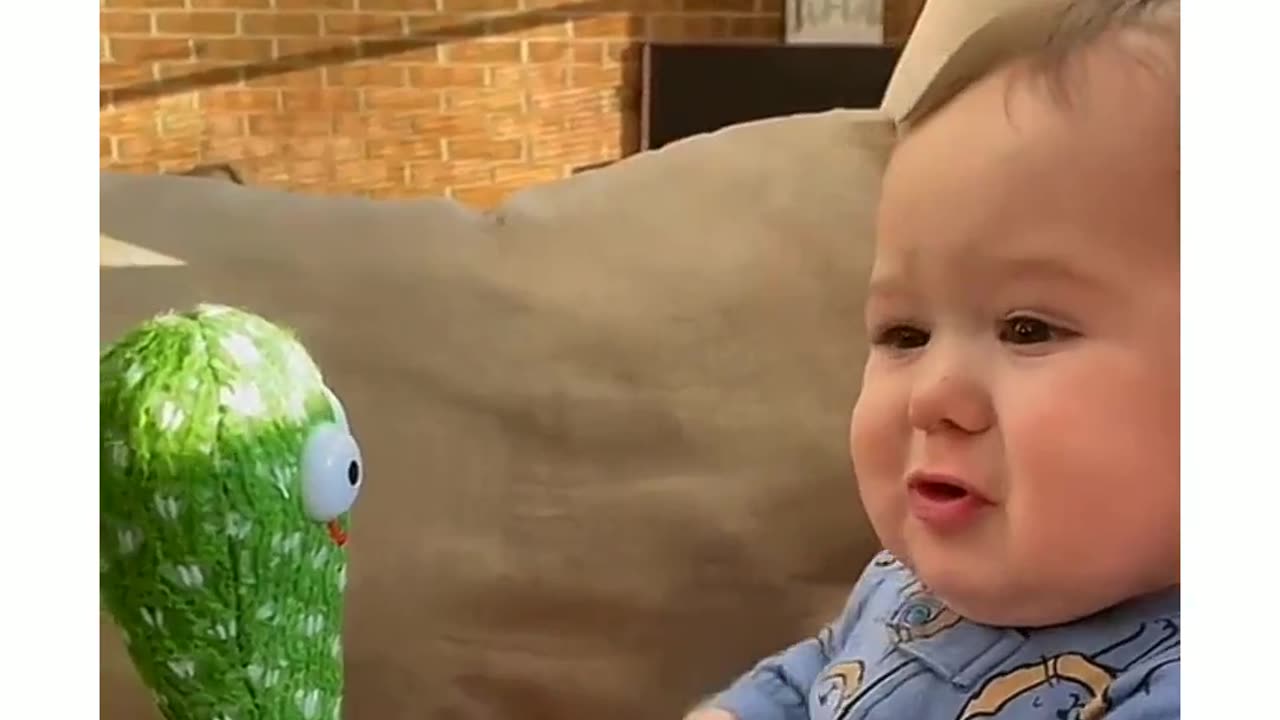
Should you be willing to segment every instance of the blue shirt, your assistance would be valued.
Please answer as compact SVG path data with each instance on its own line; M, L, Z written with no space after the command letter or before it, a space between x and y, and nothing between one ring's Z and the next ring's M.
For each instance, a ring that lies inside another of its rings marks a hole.
M886 552L869 564L840 617L815 636L763 661L708 704L733 712L741 720L1099 720L1173 720L1180 717L1180 602L1178 589L1130 602L1076 622L1053 627L1026 630L992 627L965 621L925 592L913 574Z

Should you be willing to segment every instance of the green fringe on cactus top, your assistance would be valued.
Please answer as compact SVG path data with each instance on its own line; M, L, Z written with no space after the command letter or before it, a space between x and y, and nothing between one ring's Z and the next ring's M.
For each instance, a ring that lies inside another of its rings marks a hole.
M255 315L223 306L203 305L188 313L163 315L142 324L104 352L100 361L100 498L101 592L104 606L121 629L132 660L165 717L174 720L339 720L343 687L342 632L348 514L363 482L363 463L343 409L302 345L288 332Z

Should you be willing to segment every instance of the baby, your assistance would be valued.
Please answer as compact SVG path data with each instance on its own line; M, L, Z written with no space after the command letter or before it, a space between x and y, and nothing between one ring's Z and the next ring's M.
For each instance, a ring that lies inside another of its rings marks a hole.
M1166 0L1076 0L1045 51L1001 64L907 127L884 178L865 322L872 347L851 425L851 451L863 504L885 549L865 570L840 616L816 635L763 661L689 717L703 720L870 719L874 720L1069 719L1160 720L1180 717L1179 307L1179 4Z

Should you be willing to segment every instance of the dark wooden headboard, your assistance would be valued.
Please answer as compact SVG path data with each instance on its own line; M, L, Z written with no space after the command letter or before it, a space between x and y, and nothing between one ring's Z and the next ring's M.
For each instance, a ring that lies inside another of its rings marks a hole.
M878 108L901 50L897 47L876 45L682 44L646 43L642 49L639 149L654 149L686 137L753 120L841 108Z

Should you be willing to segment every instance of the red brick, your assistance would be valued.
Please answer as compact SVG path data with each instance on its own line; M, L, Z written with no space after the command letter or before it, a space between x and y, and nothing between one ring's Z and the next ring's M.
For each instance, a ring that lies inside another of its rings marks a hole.
M280 91L268 89L251 88L218 88L218 89L201 90L199 103L201 110L214 110L247 112L279 110L280 105Z
M114 60L121 63L133 63L151 60L165 60L188 59L192 56L191 43L187 39L135 38L120 38L111 38L110 45L111 55Z
M275 8L282 10L350 10L355 8L355 0L275 0Z
M466 41L448 45L442 48L445 60L450 62L471 63L490 63L521 62L521 51L520 44L516 42L496 40L497 41Z
M710 15L690 15L685 18L684 27L686 37L693 40L710 40L727 38L731 37L729 17Z
M361 56L361 48L358 41L350 38L292 37L282 37L275 41L278 48L278 58L285 62L296 61L309 67L315 64L312 56L323 55L325 64L330 64L353 61Z
M543 65L531 66L512 65L496 67L491 70L491 85L495 87L515 87L528 92L538 92L563 89L569 86L569 71L567 67L558 65Z
M381 186L403 184L404 172L402 163L373 160L342 160L333 165L331 178L337 183L355 188L367 188Z
M485 37L491 34L488 24L480 17L464 15L434 14L422 15L417 13L406 16L408 32L416 38L428 39L476 38Z
M323 68L303 68L281 72L274 72L250 79L245 84L251 87L276 88L284 89L295 88L322 88L324 84Z
M573 35L577 38L626 38L642 34L644 30L642 21L629 15L603 15L575 20L573 28Z
M119 87L152 81L154 77L151 63L123 65L112 63L100 63L100 87Z
M406 83L405 69L396 65L382 64L367 64L363 63L328 67L324 69L325 85L333 87L404 87Z
M425 65L411 65L406 67L408 83L413 87L432 88L475 87L482 87L488 84L487 68L476 66Z
M435 0L359 0L359 6L360 10L377 11L392 11L427 12L434 11L437 7Z
M246 130L245 117L237 112L227 114L206 114L202 116L203 130L206 136L229 137L236 137L244 135Z
M398 64L408 65L421 64L425 64L429 65L438 63L440 60L440 47L433 45L427 45L396 54L393 59Z
M532 144L530 155L533 160L543 162L556 162L575 165L596 162L607 159L601 149L599 139L594 137L567 136L546 139L538 138Z
M446 138L446 155L450 161L484 160L488 161L511 160L523 159L525 151L523 142L517 140L497 141L492 141L485 138Z
M228 77L227 82L237 82L241 79L243 70L239 64L231 61L183 61L181 62L167 62L155 63L157 76L164 81L169 81L187 78L193 75L208 73L219 73Z
M630 59L636 62L640 61L640 47L637 43L621 42L612 42L607 44L605 55L605 62L620 62L626 59Z
M421 137L408 139L372 139L367 141L366 147L369 158L388 159L425 160L438 160L443 158L443 151L440 139L436 138Z
M243 32L247 35L272 36L311 36L320 34L321 26L320 19L317 15L272 12L268 13L245 13L242 18L242 24Z
M360 136L368 140L381 139L393 139L401 142L406 136L414 134L414 120L422 115L396 110L376 110L362 112L344 113L333 116L335 127L335 134L343 136Z
M499 89L491 88L469 89L456 88L443 90L443 110L452 113L496 113L507 112L522 113L525 108L525 90L505 88Z
M285 111L357 110L360 106L360 100L358 91L347 89L327 89L305 90L282 90L283 107Z
M730 19L730 35L736 38L775 41L781 41L784 33L782 17L754 16L748 17L737 17Z
M100 7L107 8L180 8L184 7L184 0L100 0Z
M725 13L754 13L759 0L684 0L682 7L684 11L692 13L702 12Z
M408 170L408 182L411 186L443 190L450 185L469 185L481 183L488 183L492 181L492 172L488 164L483 162L471 162L467 163L429 161L425 162L406 162Z
M536 39L555 39L568 38L571 32L572 22L566 19L564 21L542 24L522 29L518 29L502 33L502 37L513 40Z
M572 86L577 87L615 87L623 84L626 78L623 64L597 67L589 66L578 66L573 68L571 76Z
M508 166L499 166L494 169L494 183L521 186L551 182L566 177L565 167L561 164L536 164L530 165L521 164Z
M393 14L367 13L344 13L342 14L327 14L323 16L323 31L325 35L341 35L371 37L398 37L404 35L404 24L401 16Z
M259 39L235 38L198 39L194 41L195 49L195 58L203 60L229 60L248 61L270 59L272 55L272 40Z
M272 0L187 0L188 6L194 9L253 9L270 8Z
M578 42L573 44L571 58L574 63L581 64L596 64L603 63L606 58L606 47L627 47L626 43L579 42Z
M438 0L443 11L450 12L484 12L511 11L521 9L520 0Z
M412 120L412 127L414 132L439 136L451 136L481 134L487 132L487 124L484 116L476 113L441 113L422 114Z
M100 112L100 132L112 135L125 135L149 132L154 132L156 128L155 116L149 111L129 107L125 109L118 109Z
M440 107L440 95L437 91L405 88L367 88L360 91L363 96L364 108L376 110L391 110L396 109L424 111L434 111Z
M311 137L290 137L277 144L278 153L286 158L298 158L306 160L318 160L351 159L364 157L363 140L351 138L315 136Z
M188 35L228 35L236 33L236 16L234 12L214 11L198 11L196 12L160 12L155 14L156 29L158 33Z
M573 46L570 42L562 41L528 41L527 46L527 54L528 62L536 63L559 62L566 62L572 58Z
M123 161L193 160L198 158L198 148L195 143L188 139L166 139L155 136L140 135L118 138L117 145L118 157Z
M100 14L100 32L114 35L127 34L148 34L151 30L151 14L144 12L135 12L103 10Z
M491 209L501 205L504 200L520 188L507 185L502 186L490 184L450 188L450 196L459 202L478 209Z
M291 113L272 113L248 115L247 120L247 129L249 134L260 136L282 135L287 136L327 135L333 134L334 124L332 113L293 112Z
M114 172L128 173L155 174L159 173L159 163L147 161L129 162L118 162L109 163L104 167Z

